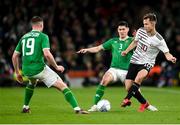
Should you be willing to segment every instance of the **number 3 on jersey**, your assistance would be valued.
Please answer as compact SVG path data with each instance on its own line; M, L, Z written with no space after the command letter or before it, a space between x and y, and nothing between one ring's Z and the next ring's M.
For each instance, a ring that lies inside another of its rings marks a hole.
M25 55L28 56L33 54L34 52L35 39L33 38L28 38L27 40L23 39L22 41L23 47L22 48L23 50L22 51L24 57ZM28 50L28 51L27 52L27 50Z
M118 49L120 53L123 47L123 45L121 44L119 44L119 48Z

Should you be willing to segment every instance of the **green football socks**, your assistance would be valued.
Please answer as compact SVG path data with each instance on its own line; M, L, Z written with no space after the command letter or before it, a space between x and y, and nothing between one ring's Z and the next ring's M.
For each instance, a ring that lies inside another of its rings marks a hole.
M73 94L69 88L65 88L63 91L63 93L65 97L65 98L67 101L67 103L68 101L73 108L79 107L78 106L78 104L76 99Z
M102 100L101 99L104 94L105 86L101 85L99 85L96 91L96 94L94 98L94 103L95 105L100 101L98 100Z
M34 85L32 84L27 84L25 91L24 105L28 106L31 98L33 94L34 90Z

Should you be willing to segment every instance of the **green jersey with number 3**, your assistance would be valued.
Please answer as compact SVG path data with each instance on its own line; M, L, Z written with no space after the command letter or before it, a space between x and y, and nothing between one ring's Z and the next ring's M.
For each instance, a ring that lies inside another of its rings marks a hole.
M114 37L116 38L113 38L109 40L104 43L103 44L103 48L106 50L110 50L112 52L112 56L111 67L120 69L124 70L128 70L129 65L131 57L133 53L133 51L131 51L125 56L121 56L121 52L125 50L126 50L126 49L130 44L133 40L133 37L128 37L124 40L120 40L120 38L118 37Z
M21 54L22 54L22 68L23 74L27 76L31 76L35 75L39 73L44 69L45 65L43 53L43 49L47 48L48 49L50 48L49 39L47 35L41 32L32 30L32 31L24 35L20 40L17 46L16 47L15 51Z

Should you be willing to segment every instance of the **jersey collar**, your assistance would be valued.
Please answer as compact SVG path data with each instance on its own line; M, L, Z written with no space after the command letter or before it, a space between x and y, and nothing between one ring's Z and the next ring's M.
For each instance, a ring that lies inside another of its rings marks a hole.
M30 31L34 31L41 32L39 30L32 30Z
M125 41L128 37L129 39L129 36L127 36L123 39L122 40L119 36L119 40L121 41Z

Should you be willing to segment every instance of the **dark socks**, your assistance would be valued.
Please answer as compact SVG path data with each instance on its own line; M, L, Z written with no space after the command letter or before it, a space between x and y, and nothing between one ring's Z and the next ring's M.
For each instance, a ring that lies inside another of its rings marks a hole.
M146 102L146 100L142 95L139 90L135 93L134 97L142 104L145 104Z
M135 95L135 94L138 90L140 86L139 84L135 83L133 83L133 84L130 88L126 97L124 98L128 99L132 99L130 98Z
M134 82L132 86L130 88L126 97L124 98L127 99L131 99L132 95L133 96L142 104L145 104L146 102L146 100L145 99L139 91L140 85Z

